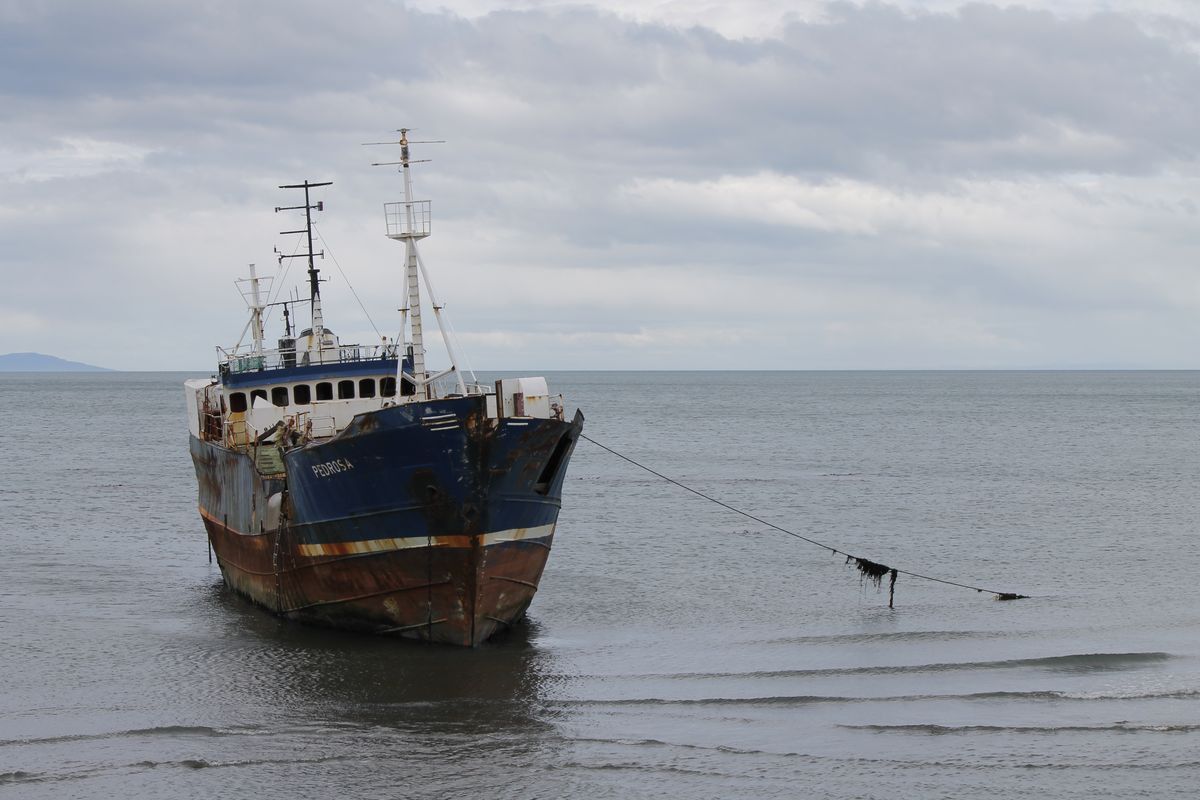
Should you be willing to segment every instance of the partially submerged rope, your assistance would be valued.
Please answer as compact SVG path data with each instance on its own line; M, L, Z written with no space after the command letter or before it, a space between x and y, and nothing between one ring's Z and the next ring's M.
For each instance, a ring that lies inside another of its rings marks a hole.
M657 477L711 502L768 527L846 558L846 564L857 568L862 580L870 580L879 589L885 576L889 578L889 608L893 608L896 578L900 574L924 580L995 595L996 600L1006 601L1021 599L1028 599L1028 595L993 590L892 567L861 557L855 556L835 547L791 531L733 506L667 476L581 433L581 438Z

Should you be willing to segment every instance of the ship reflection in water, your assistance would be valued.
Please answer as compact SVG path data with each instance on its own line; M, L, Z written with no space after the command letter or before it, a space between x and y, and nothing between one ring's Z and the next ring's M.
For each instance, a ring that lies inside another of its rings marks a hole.
M233 685L226 688L235 696L267 706L265 716L277 719L291 710L303 721L319 719L327 726L338 721L359 731L391 729L427 737L451 733L468 737L501 732L526 738L553 727L542 719L542 676L549 678L548 654L537 647L538 623L528 620L492 640L487 646L467 651L450 647L432 647L413 641L297 625L260 613L224 585L210 587L213 618L225 620L221 633L228 649L222 658L233 655L237 662L223 671Z

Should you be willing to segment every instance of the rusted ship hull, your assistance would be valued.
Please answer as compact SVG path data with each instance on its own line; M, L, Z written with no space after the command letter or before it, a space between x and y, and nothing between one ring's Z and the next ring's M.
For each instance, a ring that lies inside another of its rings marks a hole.
M231 588L278 614L313 623L473 647L521 618L536 592L552 543L567 466L584 419L488 418L482 397L465 397L394 407L362 415L333 439L286 449L277 460L192 437L191 450L200 486L200 510L225 581ZM283 472L263 473L263 464L282 464Z

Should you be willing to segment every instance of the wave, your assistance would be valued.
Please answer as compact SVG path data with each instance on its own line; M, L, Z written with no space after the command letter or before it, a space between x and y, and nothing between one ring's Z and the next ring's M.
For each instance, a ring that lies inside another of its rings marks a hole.
M828 756L810 756L793 751L781 752L751 748L743 748L727 745L691 743L687 742L672 742L654 738L645 738L571 737L572 743L585 743L631 747L664 748L724 753L738 755L801 756L818 760L828 760ZM600 764L599 767L606 768L619 765Z
M229 768L250 767L268 765L292 765L319 764L342 761L359 760L362 756L356 752L347 754L309 757L281 758L244 759L226 761L212 761L201 758L189 758L176 761L151 762L140 762L139 766L144 766L149 768L170 767L179 767L195 770L215 768Z
M1136 724L1123 721L1117 723L1094 725L1033 726L983 725L948 726L933 724L905 724L897 725L875 724L852 725L848 724L837 726L845 729L869 731L883 733L910 733L930 735L985 733L1030 733L1035 734L1127 732L1132 733L1190 733L1200 731L1200 724Z
M144 760L123 766L113 765L84 768L61 774L35 773L18 770L0 774L0 785L11 784L66 782L90 779L95 776L116 771L125 772L129 769L146 770L162 768L180 768L190 770L249 767L268 765L297 765L320 764L339 761L360 760L361 754L352 754L320 756L314 757L247 759L227 761L212 761L202 758L188 758L171 761Z
M99 740L114 738L154 736L240 736L261 734L264 730L257 726L250 726L219 728L204 726L192 726L171 725L92 734L77 734L47 737L39 737L19 739L0 740L0 747L36 744L45 744L78 741Z
M876 698L837 697L833 696L776 696L729 698L720 697L700 698L629 698L588 700L584 699L557 700L553 705L566 706L624 706L657 705L800 705L823 703L851 703L872 701Z
M7 783L23 783L36 782L44 778L37 773L32 773L19 770L12 771L0 773L0 785Z
M994 691L970 693L889 695L876 696L791 695L736 697L675 698L646 697L638 698L566 699L554 701L549 705L566 706L712 705L793 706L816 704L854 704L941 701L1005 701L1010 702L1037 701L1074 701L1081 702L1169 699L1200 699L1200 690L1169 690L1158 692L1070 692L1043 690L1039 691Z
M964 639L1003 639L1011 641L1017 634L1011 631L922 631L897 631L843 634L787 636L760 640L758 644L826 644L839 645L863 643L894 642L915 642L932 641L939 642Z
M1147 664L1160 663L1175 657L1166 652L1132 652L1128 653L1097 653L984 661L931 663L910 665L874 665L868 666L738 672L682 673L650 673L593 677L666 679L765 678L889 674L1027 668L1038 668L1072 672L1111 671L1126 669Z

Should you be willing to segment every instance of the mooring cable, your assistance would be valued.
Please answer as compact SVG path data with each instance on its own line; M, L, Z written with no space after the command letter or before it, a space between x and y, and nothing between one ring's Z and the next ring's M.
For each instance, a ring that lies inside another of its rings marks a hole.
M995 595L997 600L1028 599L1028 595L999 591L883 565L789 530L733 506L657 471L581 433L581 438L643 470L661 479L713 503L775 530L847 558L847 563L854 562L862 574L879 586L883 576L891 575L891 591L894 598L896 574L901 574L924 580ZM889 607L893 604L889 598Z

